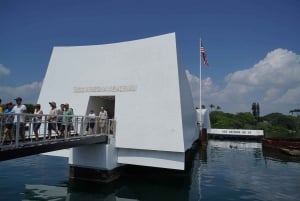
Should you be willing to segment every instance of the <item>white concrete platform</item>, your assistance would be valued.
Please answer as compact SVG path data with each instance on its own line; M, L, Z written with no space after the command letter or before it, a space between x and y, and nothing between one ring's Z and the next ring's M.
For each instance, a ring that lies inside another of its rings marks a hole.
M208 136L209 135L219 136L230 137L248 137L259 138L264 136L264 134L263 130L256 130L238 129L217 129L209 128L211 129L207 129Z

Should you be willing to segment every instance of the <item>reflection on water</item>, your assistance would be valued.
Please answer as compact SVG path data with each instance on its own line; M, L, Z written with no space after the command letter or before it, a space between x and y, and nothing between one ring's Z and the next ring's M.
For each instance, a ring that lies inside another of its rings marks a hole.
M145 170L134 169L140 172L136 175L130 175L133 173L130 173L125 176L119 181L109 184L104 184L92 183L81 181L74 181L70 180L67 187L50 186L42 185L26 185L26 190L25 194L26 200L68 200L76 201L83 200L90 200L88 201L99 200L111 201L120 200L129 201L138 200L142 201L151 200L187 200L189 191L186 187L191 184L186 180L189 178L183 175L163 176L158 177L148 172L151 169ZM150 174L145 175L146 171Z
M300 189L300 163L278 161L271 158L265 158L263 155L261 145L260 143L251 142L245 143L246 142L214 141L210 141L208 152L208 160L206 167L202 173L202 188L201 188L204 200L209 200L209 197L216 193L218 199L223 196L222 200L294 200L298 200L300 197L300 192L296 189Z
M65 200L67 196L67 187L63 187L44 185L34 185L26 184L25 186L26 192L26 196L33 200L33 199L38 200L46 200L50 201L59 200Z
M261 143L251 142L224 141L210 140L206 148L197 147L191 156L188 170L184 172L153 168L131 167L126 169L119 180L109 184L103 184L86 182L80 181L68 180L68 169L67 160L62 158L45 156L33 156L4 162L0 163L0 193L3 200L69 200L73 201L80 200L131 201L136 200L143 201L162 200L183 201L188 200L192 201L207 200L273 200L299 200L300 196L300 163L293 160L288 160L287 156L283 161L279 158L268 155L262 150Z

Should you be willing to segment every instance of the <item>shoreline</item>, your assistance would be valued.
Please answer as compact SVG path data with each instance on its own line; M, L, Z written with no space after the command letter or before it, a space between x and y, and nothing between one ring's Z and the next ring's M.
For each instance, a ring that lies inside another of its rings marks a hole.
M263 148L272 149L278 150L278 151L288 155L300 157L300 139L296 139L278 138L263 138L262 141L262 146Z

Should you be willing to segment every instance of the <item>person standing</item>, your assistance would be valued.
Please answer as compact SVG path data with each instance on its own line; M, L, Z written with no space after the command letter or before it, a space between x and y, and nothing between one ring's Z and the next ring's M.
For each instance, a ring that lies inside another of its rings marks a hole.
M96 116L94 110L90 110L90 112L88 116L88 121L86 129L86 130L89 134L90 129L94 135L94 129Z
M56 104L53 100L52 102L49 102L51 108L49 112L49 114L47 118L48 126L48 134L47 139L51 139L52 130L53 130L57 133L58 133L56 127L57 113Z
M11 112L14 113L14 129L17 136L16 130L17 132L17 128L19 128L19 132L18 135L21 136L22 141L25 142L25 117L24 113L25 113L27 109L25 105L23 104L22 103L22 98L20 97L15 98L16 104L13 108Z
M36 104L35 106L34 115L35 115L33 119L33 129L35 136L35 140L38 141L39 139L39 131L41 124L43 115L43 111L41 110L41 106L40 104Z
M0 114L3 113L3 108L1 106L2 99L0 97Z
M103 134L105 133L106 126L107 116L108 118L107 112L104 108L103 106L101 107L100 108L99 116L100 122L100 133Z
M3 118L2 114L3 112L3 108L1 106L2 99L0 97L0 135L2 132L2 122Z
M72 120L74 113L73 114L73 109L69 107L69 105L70 104L66 103L63 105L65 106L64 109L63 114L62 127L63 131L67 130L67 137L70 137L72 126L73 125Z
M57 128L59 137L61 137L63 132L62 125L63 114L64 108L64 104L60 104L60 108L57 109Z
M11 131L13 127L14 117L15 116L11 113L13 105L12 102L8 102L7 104L6 102L6 109L4 111L4 118L5 126L4 133L3 137L2 142L1 144L3 145L5 141L7 136L9 136L10 140L10 144L14 143L13 142L13 139L11 135Z

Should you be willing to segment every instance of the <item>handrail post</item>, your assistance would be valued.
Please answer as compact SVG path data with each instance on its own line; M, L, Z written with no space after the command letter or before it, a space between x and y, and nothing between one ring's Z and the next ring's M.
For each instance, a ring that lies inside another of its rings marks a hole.
M64 128L64 140L68 139L67 138L67 134L68 130L67 132L68 123L65 123Z
M116 131L116 126L117 124L115 119L114 118L113 131L113 137L115 137Z
M95 121L95 125L94 129L95 131L93 132L98 133L99 125L99 119L96 115Z
M2 118L6 119L4 118L6 118L5 115L1 114L0 115L0 138L2 141L2 130L4 129L2 129L4 121L2 121ZM2 122L3 122L3 123L2 124Z
M77 116L75 116L75 118L74 117L71 119L75 119L75 122L73 124L74 129L73 127L74 130L74 135L78 134L79 119L79 117ZM73 123L73 120L72 121Z
M35 115L30 115L29 118L30 116L30 121L28 121L29 125L28 128L28 132L30 140L31 144L32 143L32 139L34 136L33 130L33 126L34 124L33 119ZM25 128L24 128L26 132L26 118L25 120Z
M105 134L108 135L109 135L109 130L110 120L108 119L106 119L106 123Z
M81 118L80 129L80 136L83 136L84 130L84 117Z
M47 115L45 115L44 118L44 129L43 138L43 142L45 142L45 140L47 133Z
M15 122L15 143L17 149L19 146L19 138L20 124L20 114L16 114L17 116L17 122Z
M111 123L110 119L107 119L107 126L106 131L107 129L107 135L111 134L110 133L110 123Z

